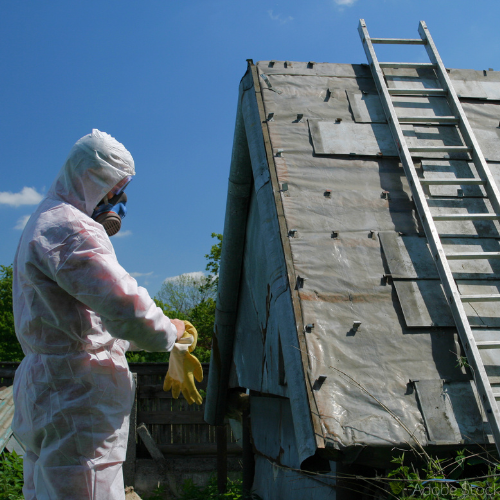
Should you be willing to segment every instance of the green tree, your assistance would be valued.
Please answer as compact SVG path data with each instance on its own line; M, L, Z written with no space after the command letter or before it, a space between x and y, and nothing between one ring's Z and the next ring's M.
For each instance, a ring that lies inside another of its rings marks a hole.
M0 361L21 361L24 356L21 346L18 341L15 333L13 309L12 289L13 273L12 265L8 266L0 265Z
M204 256L208 261L205 270L209 272L208 276L188 274L184 274L164 282L159 292L154 298L155 302L169 318L176 318L190 321L196 328L198 332L198 343L194 353L201 362L209 362L213 330L214 326L218 280L218 275L222 244L222 234L212 233L212 238L217 238L218 242L212 246L210 252ZM127 353L127 359L131 362L163 362L168 361L169 353L153 353L140 351Z
M168 306L173 311L186 315L199 304L207 300L215 298L215 291L213 287L207 286L208 278L201 274L201 276L196 273L188 273L165 280L155 298Z
M212 245L210 253L205 255L205 257L208 261L206 266L206 270L210 274L205 278L205 282L201 287L211 289L216 296L219 280L219 270L222 246L223 235L218 233L212 233L211 236L213 238L217 238L218 242Z

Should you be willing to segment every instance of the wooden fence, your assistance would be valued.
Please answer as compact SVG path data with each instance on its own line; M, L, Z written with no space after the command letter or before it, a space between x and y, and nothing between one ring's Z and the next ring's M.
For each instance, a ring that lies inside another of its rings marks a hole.
M130 370L137 375L137 425L144 423L160 451L166 456L205 455L217 455L216 428L207 424L204 420L205 402L200 406L194 404L189 405L181 395L178 400L173 398L171 392L163 392L163 382L169 363L130 363ZM241 454L241 448L237 445L228 425L227 428L227 454ZM205 391L208 378L209 363L203 363L204 380L196 386L200 390ZM149 456L143 443L139 439L136 456L140 458Z
M128 466L133 468L127 473L132 476L135 469L135 459L146 458L151 458L150 453L142 440L137 437L136 429L139 424L145 424L158 449L167 457L200 456L210 456L215 457L217 453L217 443L216 428L205 423L204 418L205 402L200 406L194 405L188 405L182 395L177 399L173 398L171 392L163 392L163 381L168 368L168 363L130 363L130 371L137 376L136 401L131 417L130 436L127 457ZM0 386L8 386L12 384L14 375L19 363L9 362L0 362ZM227 455L241 455L241 449L236 443L229 426L226 426L227 448ZM196 386L200 390L205 391L208 378L209 363L203 363L204 381Z

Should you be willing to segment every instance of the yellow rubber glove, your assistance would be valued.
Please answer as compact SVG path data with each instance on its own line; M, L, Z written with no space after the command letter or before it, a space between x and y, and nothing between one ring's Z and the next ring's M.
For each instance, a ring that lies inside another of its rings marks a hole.
M197 340L198 336L197 331L193 325L188 321L184 320L185 327L185 331L182 338L187 338L190 336L194 337L193 338L193 342L189 345L189 349L188 349L190 353L193 352L196 347L197 343Z
M172 396L177 399L181 391L189 405L195 403L201 406L202 402L202 398L196 388L194 381L195 379L200 383L203 379L203 372L201 364L197 358L191 354L196 346L198 334L191 322L185 321L186 330L182 338L175 344L173 349L170 354L169 368L165 378L163 387L164 391L172 390Z

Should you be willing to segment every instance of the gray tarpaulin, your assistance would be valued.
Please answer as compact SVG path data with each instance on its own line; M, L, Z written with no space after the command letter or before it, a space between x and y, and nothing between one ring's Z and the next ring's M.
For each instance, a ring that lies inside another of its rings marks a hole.
M274 112L273 120L267 122L279 181L288 188L280 193L288 228L296 230L290 238L295 272L305 278L299 291L304 324L315 325L306 335L309 356L308 377L313 386L321 374L327 378L313 391L326 440L334 448L345 449L362 445L399 445L416 438L421 444L484 441L483 420L469 376L456 362L461 353L453 321L414 209L404 175L370 75L365 66L294 63L292 68L266 61L258 63L258 74L266 74L278 94L260 80L266 115ZM474 100L465 101L464 107L488 161L500 161L498 104ZM455 187L431 187L433 213L481 212L486 205L481 188L468 186L460 198ZM470 235L459 242L465 250L481 245L483 250L494 251L498 246L498 225L492 221L479 222L440 222L440 231L449 235ZM453 126L404 125L408 144L460 145L460 136ZM463 73L451 71L464 97L500 96L500 78L482 73ZM444 97L395 98L396 110L406 116L450 115ZM500 270L492 262L453 262L452 268L463 279L457 282L462 293L475 293L474 273L493 276ZM466 160L448 160L441 154L418 165L423 176L448 175L472 176ZM388 85L394 87L438 87L431 73L417 75L415 70L388 70ZM467 309L472 322L500 328L498 307L491 303ZM464 79L480 75L486 82L463 84ZM500 281L492 281L488 293L499 293ZM432 414L433 400L445 398ZM446 415L448 428L439 423Z

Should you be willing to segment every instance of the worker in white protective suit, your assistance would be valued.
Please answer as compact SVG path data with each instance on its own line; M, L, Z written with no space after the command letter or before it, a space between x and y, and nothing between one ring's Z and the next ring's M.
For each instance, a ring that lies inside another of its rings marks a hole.
M133 158L123 145L107 134L94 130L75 144L51 188L28 222L21 237L14 264L13 296L16 333L26 356L17 370L14 383L15 414L12 428L28 449L24 459L24 499L29 500L112 500L125 499L122 468L126 453L130 409L133 402L134 386L124 353L131 347L151 351L170 351L184 332L184 322L168 319L148 294L119 264L104 226L92 218L97 207L112 200L135 173Z

